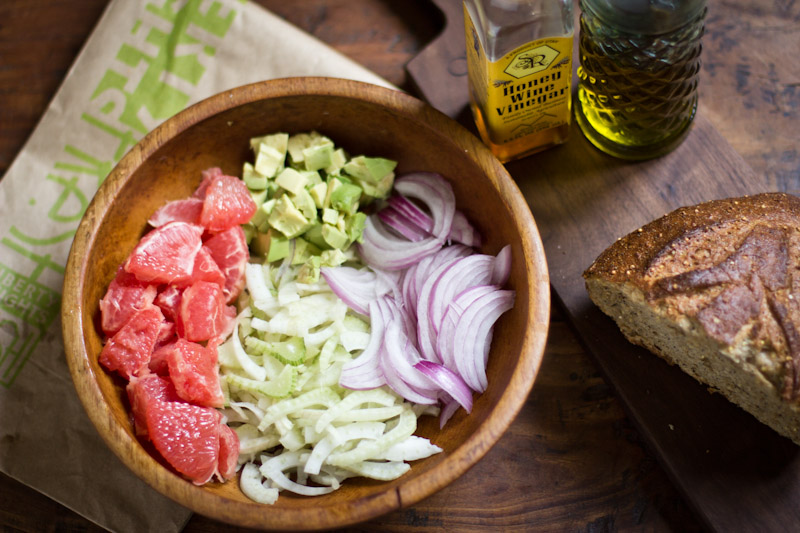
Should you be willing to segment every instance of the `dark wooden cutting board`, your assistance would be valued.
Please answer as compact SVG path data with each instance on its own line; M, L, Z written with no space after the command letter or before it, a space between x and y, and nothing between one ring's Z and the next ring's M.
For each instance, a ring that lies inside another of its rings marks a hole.
M529 203L545 245L553 291L586 348L593 355L669 474L707 526L717 531L792 531L800 527L800 449L718 395L713 395L693 379L648 352L627 342L613 322L589 302L581 275L599 253L619 237L676 208L712 199L766 191L766 186L703 115L702 104L688 138L673 152L657 160L634 163L613 159L590 146L574 123L567 144L506 165ZM435 0L447 19L443 33L406 66L421 95L431 104L475 131L467 105L466 71L462 3L458 0Z

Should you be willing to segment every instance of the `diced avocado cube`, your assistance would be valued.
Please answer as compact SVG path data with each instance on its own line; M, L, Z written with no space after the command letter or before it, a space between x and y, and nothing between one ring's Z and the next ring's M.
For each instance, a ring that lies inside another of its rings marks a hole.
M358 212L345 217L345 224L347 235L351 242L363 242L363 231L367 216L364 212Z
M362 155L353 158L343 166L343 170L349 175L361 180L371 182L380 182L387 174L392 173L398 162L378 157L367 157Z
M249 223L242 224L242 228L245 236L245 240L248 245L257 231L257 230L253 224Z
M254 190L266 190L267 186L268 178L255 173L244 177L244 181L249 189Z
M313 244L320 249L326 249L330 248L328 244L325 241L322 236L322 222L321 224L317 218L312 223L311 227L303 234L303 238L307 240L308 242Z
M305 188L308 183L307 178L294 169L290 168L285 168L277 177L275 181L279 186L293 194L298 194L299 191Z
M311 284L319 281L321 262L320 256L312 256L301 266L297 273L297 281L301 283Z
M342 148L338 148L332 153L331 158L331 163L323 170L329 175L339 174L340 171L347 161L346 154Z
M308 183L307 187L313 186L323 182L322 178L318 171L300 170L299 172L307 179Z
M292 202L288 195L284 195L275 200L275 204L270 212L268 220L270 226L281 232L284 236L291 239L300 235L309 227L309 222Z
M348 235L334 226L327 224L322 224L322 236L326 243L332 248L339 248L337 249L345 248L349 243Z
M262 143L256 156L254 168L257 173L270 178L275 176L284 165L285 155L272 146Z
M295 249L291 264L294 265L304 264L308 259L321 253L321 250L315 245L304 238L295 238Z
M327 185L326 195L323 203L322 208L326 208L331 206L331 197L333 193L337 188L341 187L344 183L338 176L329 178Z
M287 150L289 135L286 133L277 133L273 134L251 138L250 143L251 148L256 155L258 153L261 144L265 144L275 149L285 155Z
M359 183L364 190L364 200L368 202L373 199L384 198L388 197L389 193L391 192L394 180L394 173L390 171L383 179L376 183L365 181L360 181Z
M323 169L331 164L332 155L334 150L334 146L332 142L328 142L323 144L315 144L302 150L306 170L313 171Z
M327 194L327 190L328 186L326 182L321 182L309 188L309 193L314 201L315 205L318 209L323 209L325 198Z
M257 204L255 205L260 205L266 201L268 195L268 191L264 190L256 191L250 190L250 195L253 200Z
M315 131L307 133L301 133L290 136L288 140L287 149L293 163L297 164L303 162L304 160L303 150L314 145L332 141Z
M329 208L325 208L322 212L322 222L332 225L336 225L339 218L339 212L335 209Z
M266 252L262 252L262 255L266 255L267 262L274 262L288 257L291 249L289 240L276 234L275 232L271 231L270 232L261 234L265 236L266 245Z
M256 210L250 220L250 224L251 224L256 228L260 228L268 222L269 214L271 209L274 205L274 201L269 201L272 203L265 203L260 205Z
M343 183L333 191L330 198L330 206L335 209L346 214L352 214L358 210L358 203L362 193L362 188L353 184Z
M321 265L333 267L338 266L344 263L347 259L345 255L342 250L337 248L338 249L323 250L320 255L321 261Z
M291 198L294 204L308 220L317 219L317 209L314 201L307 189L304 188L299 190L297 194L292 194Z

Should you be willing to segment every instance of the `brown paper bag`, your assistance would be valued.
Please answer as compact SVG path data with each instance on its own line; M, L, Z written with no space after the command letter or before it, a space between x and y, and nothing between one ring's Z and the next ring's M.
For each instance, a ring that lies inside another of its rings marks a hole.
M235 0L132 1L112 0L35 131L0 183L0 416L0 469L102 526L115 531L175 531L182 528L191 512L163 497L133 475L104 445L85 413L75 393L64 357L60 330L59 309L64 267L74 231L92 196L117 161L153 127L194 102L232 87L270 78L310 75L350 78L388 86L385 81L258 6Z

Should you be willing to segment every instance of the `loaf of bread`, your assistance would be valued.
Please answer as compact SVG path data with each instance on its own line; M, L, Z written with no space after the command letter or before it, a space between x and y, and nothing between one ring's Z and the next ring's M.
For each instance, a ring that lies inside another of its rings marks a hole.
M800 198L774 193L720 200L678 209L617 240L583 273L590 298L603 312L613 318L627 339L652 351L732 401L781 434L800 444Z

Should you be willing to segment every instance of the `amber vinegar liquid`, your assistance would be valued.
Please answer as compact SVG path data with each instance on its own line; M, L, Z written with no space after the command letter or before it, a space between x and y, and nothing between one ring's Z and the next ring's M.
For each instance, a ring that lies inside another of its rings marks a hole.
M498 159L504 162L523 157L567 141L571 117L571 100L570 89L573 24L572 0L464 0L469 72L470 105L480 137ZM530 90L508 93L507 87L530 86Z

